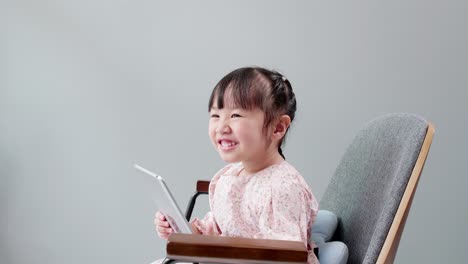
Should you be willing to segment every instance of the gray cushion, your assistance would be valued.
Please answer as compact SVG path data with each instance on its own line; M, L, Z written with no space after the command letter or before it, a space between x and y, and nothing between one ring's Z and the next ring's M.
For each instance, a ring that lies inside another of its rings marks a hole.
M321 264L343 264L347 263L348 255L348 249L346 245L342 242L338 241L329 242L333 236L337 226L338 220L334 213L326 210L319 210L314 222L312 226L312 234L311 238L319 249L318 259Z
M346 245L342 242L338 241L331 241L333 242L329 242L322 244L319 248L318 258L320 263L321 264L346 264L348 259L348 249Z
M336 229L338 221L336 215L332 212L325 210L319 210L314 222L312 226L312 239L317 246L329 241L332 237Z

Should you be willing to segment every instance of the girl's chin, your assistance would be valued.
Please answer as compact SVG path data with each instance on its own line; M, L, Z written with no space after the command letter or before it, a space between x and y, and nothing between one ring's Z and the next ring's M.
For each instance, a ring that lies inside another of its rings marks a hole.
M236 163L240 161L239 159L235 159L225 158L221 157L221 158L224 162L231 163Z
M225 162L230 163L234 163L242 161L237 157L231 156L224 154L220 153L220 158Z

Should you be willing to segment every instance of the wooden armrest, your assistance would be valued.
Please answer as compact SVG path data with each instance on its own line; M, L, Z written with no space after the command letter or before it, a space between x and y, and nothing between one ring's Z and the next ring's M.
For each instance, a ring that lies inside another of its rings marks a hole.
M196 186L197 193L198 192L204 192L208 193L210 181L198 180Z
M308 252L304 243L300 241L272 240L266 239L254 239L234 237L213 236L175 233L169 236L167 244L167 257L179 261L205 262L224 263L270 263L274 262L279 263L307 263Z

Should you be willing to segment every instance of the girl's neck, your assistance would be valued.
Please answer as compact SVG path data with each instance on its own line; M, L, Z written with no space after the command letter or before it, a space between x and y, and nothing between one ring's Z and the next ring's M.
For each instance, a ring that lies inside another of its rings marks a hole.
M239 174L240 175L250 175L258 172L270 166L281 163L283 161L284 161L283 157L277 152L267 156L261 160L249 161L242 161L243 168Z

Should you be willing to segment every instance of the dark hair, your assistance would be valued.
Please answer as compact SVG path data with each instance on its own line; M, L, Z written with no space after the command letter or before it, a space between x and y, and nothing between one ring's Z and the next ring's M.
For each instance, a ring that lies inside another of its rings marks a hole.
M284 114L288 115L293 122L296 110L296 99L290 83L283 75L275 71L259 67L245 67L234 70L224 77L217 83L212 92L209 100L208 111L210 111L216 101L217 108L221 109L225 107L224 95L228 92L232 99L234 106L251 110L255 108L261 109L265 114L265 119L264 128L268 127L276 118ZM279 154L284 158L281 147L285 138L283 138L278 147Z

